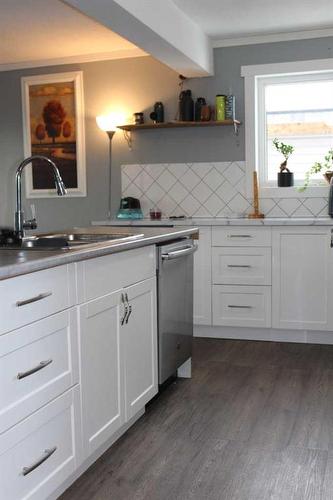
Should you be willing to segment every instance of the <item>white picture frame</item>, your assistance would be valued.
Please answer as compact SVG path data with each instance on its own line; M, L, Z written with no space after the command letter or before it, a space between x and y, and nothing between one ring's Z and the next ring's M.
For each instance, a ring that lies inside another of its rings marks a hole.
M83 71L72 72L30 76L21 78L23 126L24 158L28 157L34 154L43 154L53 160L59 169L67 189L67 197L83 197L87 196L86 183L85 138L84 113ZM32 165L26 169L25 174L26 198L40 198L57 197L56 189L51 185L51 181L42 180L42 176L38 175L42 168L35 164L33 169ZM47 99L55 101L55 95L61 110L59 122L64 115L63 121L52 128L49 121L45 121L41 108L45 101L44 110L49 103ZM37 136L40 141L38 145L36 141ZM37 134L37 125L39 128L39 134ZM40 187L43 183L48 185ZM64 122L67 115L68 121ZM62 84L68 84L67 88ZM34 104L31 99L35 99ZM66 176L68 181L66 186Z

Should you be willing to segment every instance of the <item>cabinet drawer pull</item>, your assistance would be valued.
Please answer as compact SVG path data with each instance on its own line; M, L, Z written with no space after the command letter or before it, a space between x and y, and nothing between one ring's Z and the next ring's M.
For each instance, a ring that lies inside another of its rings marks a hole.
M127 305L127 314L125 319L125 323L128 324L129 318L132 312L132 306L129 304L128 295L129 294L125 293L125 298Z
M16 302L16 306L19 307L36 302L48 297L52 295L52 292L46 292L44 293L40 293L40 294L36 296L25 300L19 301Z
M252 235L244 234L231 234L227 236L230 238L253 238L253 236Z
M23 476L27 475L37 468L49 458L50 458L57 449L57 446L52 447L54 448L47 449L44 451L43 456L36 460L32 465L25 467L22 468L22 472Z
M228 264L227 267L230 268L250 268L253 266L249 265L240 265L232 264Z
M126 317L127 317L128 309L128 302L125 301L125 297L123 293L121 295L121 301L124 308L124 312L122 317L121 320L121 325L124 325Z
M252 309L253 307L254 306L244 305L228 305L228 308L232 308L245 309Z
M132 312L132 308L131 304L129 304L129 308L128 312L129 310L126 320L126 324L128 323L130 316Z
M42 361L36 366L24 372L19 372L17 375L17 379L22 379L35 373L49 365L54 361L51 359L47 359L49 360Z

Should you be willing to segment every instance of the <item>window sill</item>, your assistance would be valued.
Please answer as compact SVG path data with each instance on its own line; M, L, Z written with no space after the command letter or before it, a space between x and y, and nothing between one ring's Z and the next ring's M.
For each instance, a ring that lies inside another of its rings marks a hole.
M296 198L300 199L311 198L315 198L328 197L329 191L329 185L325 186L312 186L308 187L305 191L300 192L296 187L285 187L287 188L279 187L259 187L259 197L263 199L270 198ZM252 198L253 196L253 192L247 194Z

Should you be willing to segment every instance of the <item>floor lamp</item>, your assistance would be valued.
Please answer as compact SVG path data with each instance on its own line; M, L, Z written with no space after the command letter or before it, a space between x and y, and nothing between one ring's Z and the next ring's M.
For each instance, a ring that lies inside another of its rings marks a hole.
M111 180L112 158L112 139L116 131L117 126L115 122L115 116L111 115L105 115L97 116L96 119L97 124L100 129L107 133L109 140L109 166L108 187L108 211L107 218L111 220Z

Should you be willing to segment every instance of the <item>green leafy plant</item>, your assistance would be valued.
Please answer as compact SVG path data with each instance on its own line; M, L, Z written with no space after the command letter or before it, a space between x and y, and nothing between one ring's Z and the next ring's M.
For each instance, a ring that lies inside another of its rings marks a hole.
M316 161L311 168L306 172L305 176L304 185L298 189L300 192L305 191L309 184L311 176L322 172L327 181L330 182L330 175L327 175L328 173L333 172L333 149L330 149L327 154L326 154L322 163Z
M280 172L290 172L290 171L287 166L287 163L290 156L294 151L294 147L291 145L285 144L282 142L280 142L276 137L273 141L273 143L277 151L281 153L284 157L285 159L280 165Z

